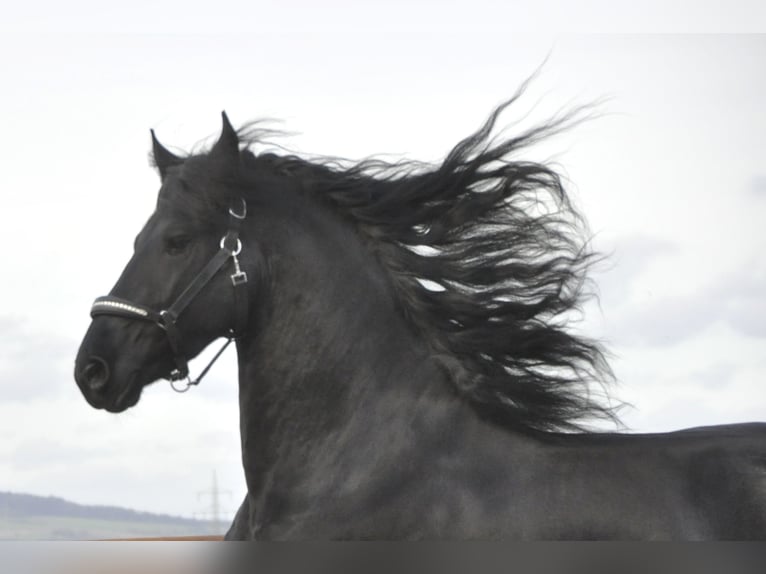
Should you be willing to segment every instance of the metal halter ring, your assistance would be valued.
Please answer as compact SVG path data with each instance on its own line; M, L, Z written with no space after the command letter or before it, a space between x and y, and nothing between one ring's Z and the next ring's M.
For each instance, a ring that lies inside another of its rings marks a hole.
M236 250L230 252L231 257L232 256L236 256L241 252L242 246L241 239L237 238ZM220 243L220 247L221 249L225 249L225 244L226 236L224 236L223 238L222 236Z
M190 389L193 384L191 380L190 376L187 376L185 381L186 385L184 388L175 387L178 380L170 379L170 385L173 390L179 393L185 393Z
M242 209L241 213L235 213L231 207L229 207L229 214L233 217L240 220L244 220L246 216L247 212L247 205L246 201L242 198L240 200L242 205Z

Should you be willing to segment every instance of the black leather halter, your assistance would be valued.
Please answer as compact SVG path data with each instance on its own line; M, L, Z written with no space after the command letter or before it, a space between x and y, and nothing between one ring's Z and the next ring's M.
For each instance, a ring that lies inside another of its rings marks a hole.
M156 311L144 305L114 296L97 297L91 308L90 315L95 318L100 315L109 315L150 322L155 324L165 331L174 356L176 367L167 378L171 383L186 378L188 383L185 389L172 388L182 393L191 386L199 383L232 340L243 337L248 317L247 274L241 270L238 257L243 247L239 238L241 224L246 216L246 202L241 198L238 211L233 207L229 207L229 225L227 233L220 241L220 249L187 287L167 309ZM213 279L230 258L233 262L234 270L230 277L234 290L234 324L230 330L226 342L199 376L193 381L189 376L188 361L184 354L183 344L177 326L179 316L209 281Z

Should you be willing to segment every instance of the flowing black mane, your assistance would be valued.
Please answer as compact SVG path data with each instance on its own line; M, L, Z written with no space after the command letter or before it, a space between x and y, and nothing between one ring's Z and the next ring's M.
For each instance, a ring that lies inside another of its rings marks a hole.
M575 123L579 110L508 139L493 137L493 129L501 112L517 99L520 93L498 107L479 130L459 143L440 165L434 166L412 161L391 163L379 159L351 162L334 158L304 159L295 155L255 154L250 150L265 143L260 129L240 129L239 139L247 144L242 153L239 188L247 192L247 181L267 172L300 180L300 189L332 206L359 230L390 275L404 315L430 343L438 360L447 368L458 391L493 419L522 428L545 430L575 430L586 417L616 419L614 411L593 397L593 382L601 390L612 375L600 344L569 331L572 315L587 297L587 271L596 258L587 248L584 221L572 205L558 174L546 165L513 159L524 148Z

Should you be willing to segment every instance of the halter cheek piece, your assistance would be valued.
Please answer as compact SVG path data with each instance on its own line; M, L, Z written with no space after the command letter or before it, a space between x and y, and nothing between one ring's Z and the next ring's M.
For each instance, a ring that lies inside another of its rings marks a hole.
M241 270L238 256L243 248L239 235L241 224L246 216L246 202L241 198L239 210L229 207L229 224L227 234L220 240L220 249L173 303L166 309L157 311L138 303L112 296L97 297L91 308L90 315L94 318L100 315L108 315L146 321L157 325L165 332L173 354L176 367L167 377L176 392L184 392L193 385L197 385L231 342L243 336L248 317L247 274ZM234 270L230 277L234 291L234 325L229 331L227 341L197 378L193 381L189 376L188 362L184 354L181 336L177 327L178 317L208 282L212 280L230 258L233 262ZM173 382L187 378L187 387L177 389Z

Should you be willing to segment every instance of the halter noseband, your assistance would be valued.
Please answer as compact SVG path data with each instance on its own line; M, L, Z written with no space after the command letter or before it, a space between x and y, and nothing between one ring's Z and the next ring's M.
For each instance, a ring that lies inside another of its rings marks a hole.
M92 305L90 315L94 318L100 315L108 315L146 321L157 325L165 332L173 354L176 367L166 378L172 383L187 378L187 388L179 389L173 386L174 390L185 392L190 386L198 384L230 343L235 339L243 336L248 317L247 275L240 267L238 256L243 248L239 235L241 224L246 216L246 202L240 198L241 208L238 212L233 207L229 208L229 225L227 233L221 238L219 250L179 296L167 309L156 311L144 305L114 296L99 296ZM230 258L233 260L234 270L230 277L234 290L234 325L230 330L226 342L198 377L193 382L189 376L188 361L184 355L181 337L176 324L180 315L202 289L219 271Z

